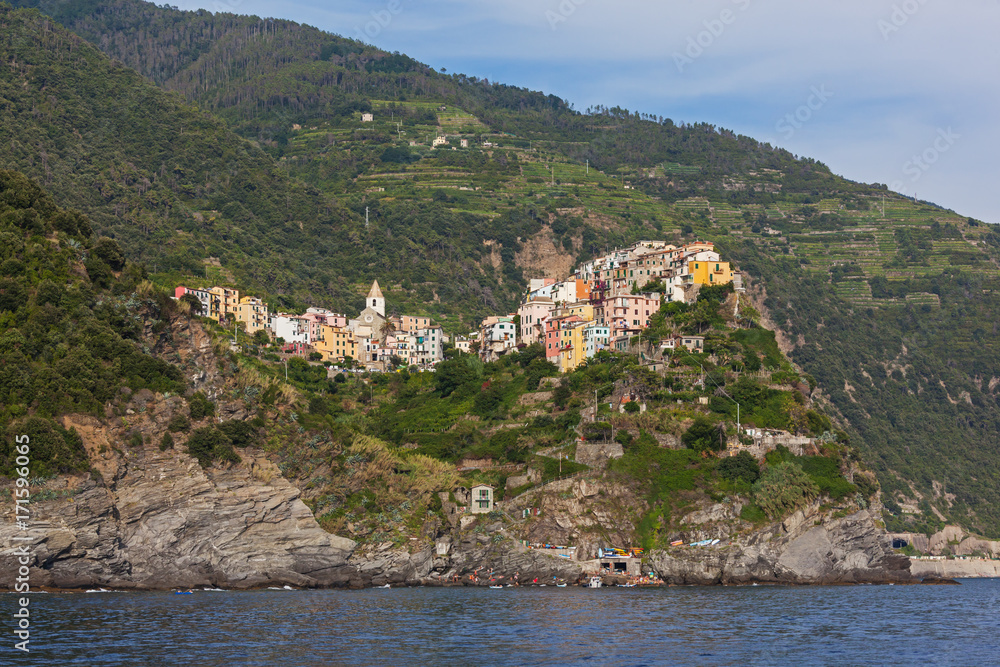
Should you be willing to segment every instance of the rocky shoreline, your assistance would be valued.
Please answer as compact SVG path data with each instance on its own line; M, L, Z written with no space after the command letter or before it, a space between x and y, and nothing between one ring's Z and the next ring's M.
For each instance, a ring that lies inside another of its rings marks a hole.
M33 588L68 589L162 590L203 588L246 589L289 586L297 588L359 588L385 586L520 585L584 582L590 575L587 564L524 547L501 520L483 518L467 529L444 526L406 551L390 545L361 545L323 531L295 488L262 452L246 451L241 464L205 470L187 453L148 447L136 452L94 454L104 463L105 482L88 477L63 479L62 497L33 503L30 578ZM842 518L830 518L814 505L777 524L767 526L711 549L683 547L647 553L643 573L654 572L668 585L915 583L908 558L896 554L872 512L865 510ZM0 554L0 587L12 589L17 568L12 549ZM75 424L91 446L100 449L97 426L77 417ZM16 532L12 516L0 523L0 544L13 545Z

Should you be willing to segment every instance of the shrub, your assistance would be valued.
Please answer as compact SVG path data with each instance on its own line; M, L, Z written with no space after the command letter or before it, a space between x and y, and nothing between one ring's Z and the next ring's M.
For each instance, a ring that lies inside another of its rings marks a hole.
M867 475L863 474L856 474L855 477L854 482L862 496L867 500L869 500L876 494L879 489L878 483Z
M639 413L641 409L639 404L635 401L631 401L626 403L624 407L625 412L631 414L635 414Z
M763 522L768 518L764 511L758 506L752 503L748 503L741 508L740 517L743 520L754 524Z
M329 404L322 396L313 396L309 402L309 411L311 414L318 415L326 414L329 410Z
M559 427L567 430L571 429L581 422L581 413L574 411L569 411L555 419L555 424Z
M198 460L202 467L208 467L215 460L238 462L239 458L233 449L232 440L220 429L210 426L197 429L191 435L187 442L188 452Z
M723 459L718 467L719 475L724 479L732 481L741 480L752 485L760 478L760 467L756 460L747 451L741 451L736 456Z
M772 519L779 518L805 505L820 494L819 486L795 462L784 462L774 466L768 467L754 486L753 495L755 503Z
M610 423L606 422L595 422L584 424L581 428L584 440L595 442L606 441L610 440L612 432L612 427Z
M504 397L502 388L496 385L492 385L482 390L475 398L471 412L477 415L485 418L502 417L504 412L503 405L503 401Z
M256 433L254 428L250 422L234 420L222 423L216 426L217 429L228 437L233 446L242 448L253 445L256 440Z
M531 427L538 429L544 429L552 427L555 423L555 421L550 415L539 415L532 420ZM608 426L610 430L610 424Z
M190 419L182 412L177 411L170 419L167 426L168 430L175 433L180 431L187 430L190 426Z
M682 436L682 443L687 447L699 452L710 451L720 452L724 446L720 430L711 420L703 416L699 416L691 426Z
M838 460L821 456L811 456L809 457L802 457L798 460L802 468L816 484L822 494L828 495L831 499L838 500L844 498L857 492L857 487L849 482L841 473Z
M48 476L60 473L88 470L89 464L88 457L81 438L73 428L67 430L53 421L39 417L30 417L19 424L10 425L5 434L0 426L0 474L14 478L17 465L18 450L15 436L27 435L31 440L27 443L30 448L30 472L32 476Z
M173 448L174 444L173 437L169 431L164 433L159 447L161 451L165 451L168 449Z
M463 357L450 360L438 364L435 374L435 380L436 388L442 397L447 397L463 386L470 385L481 378L481 373Z
M620 430L615 436L614 440L619 443L626 447L630 445L633 441L633 437L630 432L624 430Z
M142 448L144 443L142 434L139 432L135 432L130 436L129 444L134 448Z
M196 421L215 414L215 405L205 396L204 392L197 392L188 399L190 411L190 419Z
M564 384L560 384L553 393L553 400L556 406L560 408L565 408L571 397L572 393L568 385Z

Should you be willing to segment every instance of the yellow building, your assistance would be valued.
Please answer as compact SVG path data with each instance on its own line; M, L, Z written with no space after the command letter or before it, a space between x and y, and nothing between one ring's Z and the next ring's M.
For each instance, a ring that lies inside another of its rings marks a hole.
M579 317L581 321L590 322L594 320L594 306L588 302L579 302L564 307L561 311Z
M251 335L260 330L268 329L270 325L270 320L267 306L258 297L245 297L240 300L236 310L236 317L238 321L243 322L246 326L245 331Z
M235 315L239 306L239 290L222 287L213 287L207 290L209 294L209 308L207 316L216 321L222 319L226 319L230 315Z
M584 335L584 329L590 324L589 320L584 322L574 322L565 324L559 333L560 352L558 360L560 372L570 372L586 361L587 356Z
M348 356L355 360L358 360L357 344L353 332L343 327L338 327L327 325L322 325L320 331L320 339L313 342L314 349L322 354L324 361L338 362L342 361Z
M697 260L688 262L688 272L692 277L694 284L710 285L724 285L732 282L732 271L729 262L713 261L704 261Z

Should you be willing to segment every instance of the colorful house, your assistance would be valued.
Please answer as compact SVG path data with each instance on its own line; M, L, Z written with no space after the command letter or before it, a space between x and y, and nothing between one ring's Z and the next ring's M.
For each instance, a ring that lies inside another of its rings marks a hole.
M348 357L358 360L358 346L353 332L346 328L327 325L322 325L321 330L321 339L312 342L315 350L323 355L324 360L339 363Z
M544 323L555 308L555 302L550 297L534 297L521 305L518 310L520 321L519 339L523 344L528 345L538 342L544 338L545 330Z
M226 320L231 316L235 316L239 306L240 297L239 290L217 286L209 289L210 299L210 305L207 316L216 321Z
M691 281L696 284L707 285L725 285L732 282L732 272L730 263L719 261L717 253L704 253L715 255L715 259L700 259L696 258L688 260L688 268L687 272L691 277Z
M238 321L243 322L246 326L246 332L251 335L260 330L266 330L270 329L271 323L267 306L258 297L244 297L240 300L236 310L236 317Z

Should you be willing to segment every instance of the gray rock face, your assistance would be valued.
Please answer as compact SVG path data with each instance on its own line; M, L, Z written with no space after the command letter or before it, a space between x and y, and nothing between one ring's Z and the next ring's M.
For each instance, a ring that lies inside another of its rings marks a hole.
M909 559L891 550L891 540L877 524L873 515L867 509L839 519L826 518L814 507L796 513L779 526L771 526L732 543L723 542L715 547L680 547L665 551L650 552L649 565L666 582L683 585L741 584L760 583L809 584L887 583L912 581Z
M458 536L455 542L448 536L442 537L435 545L414 553L369 547L355 552L350 563L358 568L362 585L487 585L491 583L550 583L556 580L563 582L575 582L581 577L582 569L579 564L534 550L530 550L504 536L500 525L495 525L482 532L473 532Z
M149 448L122 461L108 487L86 480L71 499L33 503L31 585L61 587L167 588L205 586L240 588L270 585L323 586L349 585L357 570L346 563L356 546L352 541L323 532L295 489L277 473L264 483L254 477L267 476L270 461L245 456L244 464L224 470L204 471L192 457L175 451L157 452ZM11 587L16 569L12 556L0 556L0 585ZM14 523L6 519L0 527L0 542L13 545Z

